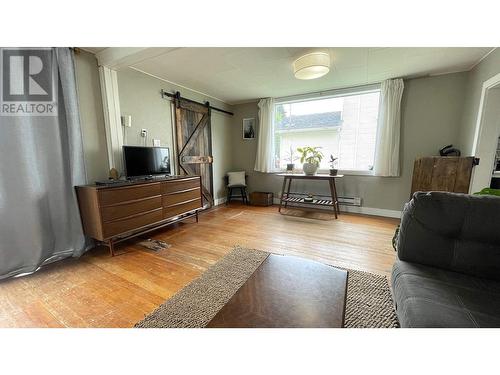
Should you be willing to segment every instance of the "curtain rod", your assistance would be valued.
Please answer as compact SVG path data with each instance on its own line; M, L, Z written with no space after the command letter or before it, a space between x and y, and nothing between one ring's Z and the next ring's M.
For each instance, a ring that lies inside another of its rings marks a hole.
M189 99L182 97L181 96L180 92L178 91L174 94L165 91L162 88L161 93L162 98L168 97L171 98L180 99L193 103L199 104L207 107L214 110L225 113L232 116L234 115L234 113L215 107L211 106L208 101L204 103L202 103Z
M347 92L366 89L367 90L374 89L378 86L379 88L382 82L374 82L376 83L358 85L354 86L347 86L338 88L323 90L322 91L310 92L301 94L291 95L280 97L275 98L275 102L283 102L297 100L301 99L305 97L316 96L328 96L337 94L341 94Z

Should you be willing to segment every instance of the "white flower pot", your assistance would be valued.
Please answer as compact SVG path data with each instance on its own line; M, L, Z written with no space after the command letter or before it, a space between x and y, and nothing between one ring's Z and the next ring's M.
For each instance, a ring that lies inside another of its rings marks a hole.
M318 168L319 167L315 164L311 163L304 163L303 166L303 170L306 175L314 175L316 172Z

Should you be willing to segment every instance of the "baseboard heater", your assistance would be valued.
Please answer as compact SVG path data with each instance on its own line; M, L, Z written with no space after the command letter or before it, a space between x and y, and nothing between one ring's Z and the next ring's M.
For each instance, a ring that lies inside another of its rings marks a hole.
M340 205L351 206L361 206L361 198L359 197L343 197L339 196L338 199Z

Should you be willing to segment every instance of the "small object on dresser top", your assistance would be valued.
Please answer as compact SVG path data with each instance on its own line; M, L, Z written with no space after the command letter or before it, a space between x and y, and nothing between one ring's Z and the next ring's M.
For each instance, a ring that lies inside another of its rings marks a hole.
M109 180L101 181L95 181L95 185L98 186L105 186L118 185L122 185L130 184L130 182L126 180L121 180L107 179Z
M116 180L118 180L120 176L119 172L115 168L111 168L109 172L109 179Z

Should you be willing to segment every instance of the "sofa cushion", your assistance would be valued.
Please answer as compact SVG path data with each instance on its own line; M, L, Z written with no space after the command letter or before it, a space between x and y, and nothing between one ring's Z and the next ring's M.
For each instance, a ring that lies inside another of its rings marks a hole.
M413 263L397 260L393 267L392 274L392 285L397 314L402 327L500 327L500 282L493 280L475 277L455 272Z
M228 177L228 187L242 187L246 186L245 171L242 171L238 172L229 172L227 173Z
M405 207L397 242L398 257L402 260L427 265L476 276L500 280L500 232L499 228L500 218L500 197L486 196L475 196L442 192L417 192Z

